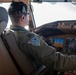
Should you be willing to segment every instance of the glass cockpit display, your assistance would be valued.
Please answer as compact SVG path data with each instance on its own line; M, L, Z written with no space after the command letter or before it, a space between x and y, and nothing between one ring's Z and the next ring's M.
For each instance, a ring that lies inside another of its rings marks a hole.
M63 38L54 38L54 45L55 47L59 47L63 48L64 40Z
M65 48L67 52L69 52L76 53L76 38L67 38Z

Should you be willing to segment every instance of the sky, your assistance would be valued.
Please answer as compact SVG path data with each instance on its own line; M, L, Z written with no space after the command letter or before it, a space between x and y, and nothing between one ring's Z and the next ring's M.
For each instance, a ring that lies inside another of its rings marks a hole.
M37 26L43 25L43 24L56 21L65 20L76 20L76 6L75 6L70 2L63 2L53 3L49 2L51 3L45 3L45 2L41 4L39 3L32 3L33 5L34 13L35 21Z
M57 21L64 20L76 20L76 6L74 5L70 2L57 2L53 3L55 2L51 3L53 2L48 3L47 1L47 3L45 2L41 3L32 3L33 8L33 12L35 20L36 26L37 27L46 23ZM1 3L0 6L3 6L4 7L8 10L10 3ZM12 24L11 23L10 18L9 20L7 28L8 27Z

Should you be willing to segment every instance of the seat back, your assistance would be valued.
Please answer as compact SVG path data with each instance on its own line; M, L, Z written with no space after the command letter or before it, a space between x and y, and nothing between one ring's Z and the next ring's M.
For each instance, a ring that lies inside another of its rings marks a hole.
M9 31L4 32L3 36L4 40L4 42L5 40L8 45L10 53L12 54L16 62L17 67L19 68L23 75L28 75L32 73L35 69L35 68L27 57L24 53L24 52L19 49L17 45L15 36L13 32L14 31L7 30Z
M0 35L0 75L20 75L18 71L17 70L17 69L10 56L7 49L4 44L2 39Z
M2 37L1 39L1 34L4 30L6 28L8 19L8 15L6 9L2 7L0 7L0 75L20 75L15 65L12 60L8 51L3 42Z

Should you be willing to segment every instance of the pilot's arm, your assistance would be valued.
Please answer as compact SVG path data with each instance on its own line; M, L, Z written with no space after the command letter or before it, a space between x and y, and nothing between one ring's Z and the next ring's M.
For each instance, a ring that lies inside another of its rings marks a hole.
M64 55L59 52L56 52L56 49L52 47L47 45L38 35L32 34L28 34L32 36L28 36L27 43L27 45L29 49L31 55L35 58L42 62L44 64L48 66L51 65L53 65L55 70L63 71L67 70L65 71L72 70L76 69L76 56L74 55L69 55L71 56Z

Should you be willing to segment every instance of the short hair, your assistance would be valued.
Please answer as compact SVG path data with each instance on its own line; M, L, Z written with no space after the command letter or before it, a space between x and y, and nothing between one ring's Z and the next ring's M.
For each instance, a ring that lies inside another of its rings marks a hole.
M24 3L20 1L21 2L17 2L13 1L12 2L8 10L8 11L10 18L13 18L11 19L15 22L19 22L20 15L21 17L23 13L26 17L27 13L27 5Z

